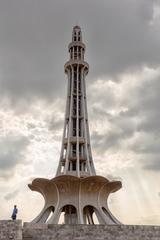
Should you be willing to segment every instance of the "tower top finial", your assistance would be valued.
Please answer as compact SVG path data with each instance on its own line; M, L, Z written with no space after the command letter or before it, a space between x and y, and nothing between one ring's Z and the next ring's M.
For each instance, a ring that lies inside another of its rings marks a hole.
M76 24L73 28L72 39L72 41L77 41L75 42L79 41L82 41L82 37L81 28L77 25Z
M78 24L74 26L73 29L81 29L79 25Z

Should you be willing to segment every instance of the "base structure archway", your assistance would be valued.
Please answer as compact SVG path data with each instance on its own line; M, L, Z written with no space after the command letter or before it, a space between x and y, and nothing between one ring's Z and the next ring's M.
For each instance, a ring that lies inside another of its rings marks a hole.
M56 224L60 223L69 224L120 224L120 222L113 216L108 207L107 200L110 194L120 189L121 187L121 181L113 181L111 182L107 179L103 177L99 176L91 176L84 178L79 178L74 176L68 175L64 175L53 178L51 180L40 178L35 179L29 186L31 190L40 192L44 198L45 202L44 207L41 212L31 223L43 223ZM61 217L64 213L63 221L61 223Z

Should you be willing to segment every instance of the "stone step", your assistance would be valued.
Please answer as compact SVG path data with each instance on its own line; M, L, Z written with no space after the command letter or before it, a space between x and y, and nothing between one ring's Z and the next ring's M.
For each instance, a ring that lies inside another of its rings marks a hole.
M25 224L22 228L22 222L18 220L19 221L10 221L4 220L0 222L0 240L160 240L160 226L155 226L133 225L58 225L36 224L35 225Z

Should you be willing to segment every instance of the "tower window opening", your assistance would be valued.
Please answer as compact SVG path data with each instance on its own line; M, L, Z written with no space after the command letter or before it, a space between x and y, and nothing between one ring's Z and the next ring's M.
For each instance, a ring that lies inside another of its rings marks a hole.
M74 117L76 114L76 104L74 104L73 107L74 113Z
M76 98L74 98L73 101L73 108L75 109L76 108L76 104L77 104Z
M72 170L75 171L76 171L76 164L75 160L72 164Z
M76 41L76 32L74 35L74 41Z
M76 118L73 118L73 137L77 136L76 135L76 128L77 124L76 126L77 122L76 124ZM75 109L75 111L76 111L76 110Z
M81 114L81 102L79 100L78 108L79 106L78 111L79 117Z
M84 163L80 162L80 171L83 171L83 164Z
M81 137L81 120L79 118L79 137Z
M79 96L78 101L80 107L81 104L81 96Z
M75 96L73 99L73 103L76 107L76 101L77 103Z
M81 34L82 33L78 32L78 41L82 40L81 39Z
M76 116L76 111L77 101L75 96L74 95L73 102L73 116Z
M78 78L79 82L81 79L81 71L79 69Z
M69 163L68 170L70 170L70 161Z
M81 152L83 159L84 157L84 145L80 145L82 146L81 150L82 148Z
M82 150L81 152L82 148L82 145L80 143L79 148L79 152L80 156L81 154Z
M78 47L78 58L81 59L81 47Z
M81 82L79 80L78 84L79 94L81 91Z
M84 130L82 126L83 126L83 121L81 124L81 137L84 137Z
M77 46L75 46L74 49L74 58L77 59Z
M77 119L73 118L73 128L76 128L76 120Z
M73 136L76 136L76 128L73 128Z
M85 161L83 164L84 171L87 172L86 163Z
M74 71L74 81L78 80L77 79L77 73L75 69Z
M77 75L76 76L77 73L77 67L75 65L74 69L74 73L76 77ZM75 77L74 79L76 79Z
M73 144L72 151L74 157L76 154L76 144Z
M76 116L76 110L77 109L73 108L73 116Z
M74 93L76 93L77 87L77 83L75 78L74 83Z
M82 57L84 60L84 48L82 51Z

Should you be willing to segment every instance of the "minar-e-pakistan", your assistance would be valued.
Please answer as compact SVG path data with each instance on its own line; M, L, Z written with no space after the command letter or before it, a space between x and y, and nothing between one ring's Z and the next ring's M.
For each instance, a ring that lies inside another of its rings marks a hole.
M96 175L92 154L90 140L88 115L87 110L87 103L85 77L88 73L89 69L88 63L84 61L85 45L82 40L82 33L79 26L73 27L72 41L68 46L70 58L64 67L68 80L67 97L65 115L62 143L59 162L56 175L53 179L36 178L29 186L31 190L41 193L45 201L44 207L40 213L31 223L45 223L56 224L60 223L60 217L63 212L64 216L64 224L93 224L97 223L102 224L121 224L110 211L108 207L107 201L109 194L119 190L122 186L121 181L110 181L104 177Z

